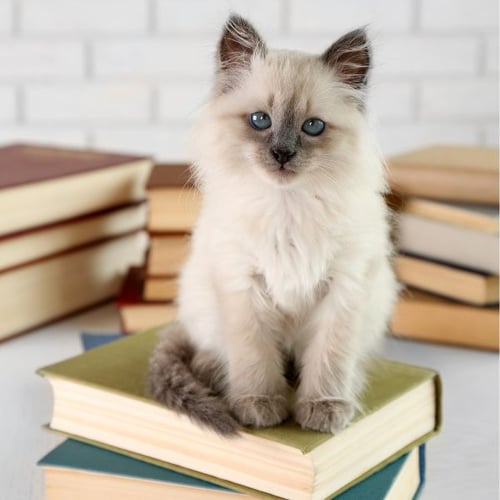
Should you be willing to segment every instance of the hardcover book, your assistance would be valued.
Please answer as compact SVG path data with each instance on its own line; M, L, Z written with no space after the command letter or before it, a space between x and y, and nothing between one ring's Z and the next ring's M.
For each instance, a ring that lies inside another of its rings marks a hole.
M409 289L402 295L397 304L391 322L391 330L395 336L440 343L465 346L497 351L499 347L499 313L498 306L480 307L473 306L449 300L416 290Z
M414 288L478 306L498 304L499 300L499 279L498 275L483 273L437 261L430 260L410 255L400 255L395 257L395 270L399 281Z
M95 500L134 500L141 498L152 500L174 499L179 500L224 500L262 497L273 498L272 496L242 492L175 471L81 442L69 439L50 452L37 463L44 469L46 488L46 500L87 500L91 498ZM335 497L338 500L413 500L425 481L425 445L421 445L366 478Z
M178 288L178 281L176 277L172 278L165 278L147 277L144 282L143 298L147 301L161 301L172 302L177 298Z
M398 247L400 251L427 258L492 274L499 274L499 234L453 224L416 215L411 213L401 212L399 219Z
M151 168L151 162L148 158L91 151L20 144L0 148L0 235L7 234L64 220L145 199L145 184Z
M423 198L411 197L398 200L399 209L407 213L461 227L481 231L486 233L499 234L499 214L498 207L494 206L474 204L470 203L446 202L431 200Z
M139 202L105 210L33 229L19 232L0 237L0 271L4 271L21 265L25 265L46 257L53 256L83 246L140 230L145 227L146 219L146 208L144 203Z
M144 279L144 273L143 269L137 266L132 266L128 270L117 298L116 305L120 315L122 331L130 333L156 327L160 325L165 324L174 318L177 310L176 304L172 301L158 300L145 300Z
M0 295L2 299L2 312L0 324L0 340L26 331L113 298L119 289L121 279L130 265L137 264L143 261L146 245L146 235L137 231L130 234L112 238L73 249L69 251L9 270L0 272Z
M231 480L232 488L239 489L246 487L260 492L291 499L325 498L343 491L377 471L425 441L438 430L440 423L440 378L434 371L386 360L377 360L372 363L362 402L363 411L359 413L349 427L336 435L301 430L292 420L274 428L242 431L238 437L226 438L195 424L186 416L177 414L152 400L144 390L149 357L157 339L157 331L153 330L127 337L65 361L43 368L38 372L49 379L54 392L54 410L50 427L67 434L174 470L189 470L191 474L224 485Z
M495 205L499 204L499 150L495 148L445 145L436 145L392 157L389 161L389 182L392 189L397 192L406 196L419 196L441 200L450 200Z
M191 232L198 216L201 202L199 193L191 181L191 176L188 165L156 165L152 171L146 187L148 200L150 207L148 226L148 230L153 233L178 232Z
M190 246L190 239L188 235L179 234L161 235L157 235L153 234L150 239L150 246L147 265L147 273L148 277L170 277L178 275L189 254Z

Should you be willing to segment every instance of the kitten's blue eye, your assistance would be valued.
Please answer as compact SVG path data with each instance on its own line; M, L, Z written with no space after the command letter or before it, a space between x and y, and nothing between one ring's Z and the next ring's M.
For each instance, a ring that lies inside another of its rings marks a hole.
M325 123L321 120L317 118L312 118L305 121L302 126L302 131L309 135L314 136L318 136L324 131L325 127Z
M252 127L258 130L263 130L268 129L271 125L271 119L269 115L263 112L255 112L250 115L249 119Z

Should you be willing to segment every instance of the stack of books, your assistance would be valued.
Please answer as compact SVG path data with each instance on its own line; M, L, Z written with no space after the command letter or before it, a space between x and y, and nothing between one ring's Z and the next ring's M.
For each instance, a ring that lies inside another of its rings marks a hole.
M494 350L498 350L499 303L499 221L498 217L499 189L498 149L476 147L434 146L393 158L389 163L391 188L402 197L396 200L399 210L397 243L399 254L394 261L399 280L408 287L403 293L392 319L392 332L397 336Z
M54 395L54 409L49 428L72 437L41 460L46 476L47 500L102 498L108 500L147 498L204 499L223 499L233 497L307 499L337 498L347 500L366 498L377 500L388 498L401 500L414 499L424 480L424 444L440 428L440 380L438 374L428 369L380 359L372 361L368 375L368 383L362 399L362 409L347 428L335 435L302 430L291 420L273 428L242 430L238 436L223 437L194 423L186 416L178 414L153 401L144 389L149 357L156 342L158 331L153 330L125 337L39 371L51 384Z
M176 311L177 279L181 268L189 253L190 235L199 212L200 204L200 197L198 192L190 181L191 177L188 165L156 165L153 169L146 185L148 204L148 229L150 245L145 268L134 267L130 268L117 302L124 332L134 332L157 326L172 319Z
M88 151L19 144L0 148L0 295L2 299L2 310L0 326L0 340L21 333L112 298L117 292L124 274L129 266L142 261L146 243L144 228L146 215L144 184L152 166L148 158Z

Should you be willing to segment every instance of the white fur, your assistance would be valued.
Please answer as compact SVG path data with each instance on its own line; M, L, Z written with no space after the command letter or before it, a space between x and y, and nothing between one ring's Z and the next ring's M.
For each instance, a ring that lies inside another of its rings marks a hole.
M386 207L382 195L385 186L383 165L363 116L349 94L356 94L334 78L334 74L312 57L301 54L270 51L265 57L255 57L251 68L234 91L212 97L203 110L195 128L195 174L203 195L202 211L193 235L192 252L180 279L179 318L198 348L216 352L228 369L229 399L249 395L273 395L284 391L280 350L285 347L294 351L301 367L301 381L298 391L298 401L339 398L355 404L363 379L362 359L372 351L385 329L396 294L396 285L389 262L391 251ZM253 147L242 140L248 123L242 117L265 106L271 92L275 92L275 102L287 96L286 88L304 86L304 104L311 116L320 116L336 129L335 147L320 157L292 182L277 182L258 164Z

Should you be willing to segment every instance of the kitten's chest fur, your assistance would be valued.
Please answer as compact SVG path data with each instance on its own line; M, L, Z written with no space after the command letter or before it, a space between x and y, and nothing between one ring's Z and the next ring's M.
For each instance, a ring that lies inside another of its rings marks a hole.
M311 304L318 296L323 294L329 279L330 266L335 247L335 243L332 233L332 220L333 214L331 208L320 194L295 193L284 193L271 201L262 200L250 221L249 228L253 242L252 252L254 257L255 272L260 278L260 285L264 287L269 299L276 305L288 312L295 311Z

